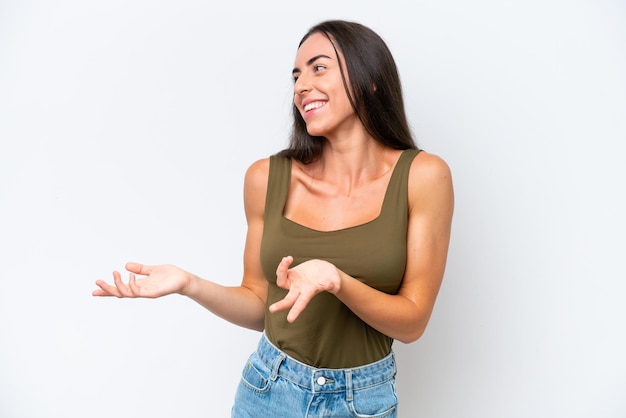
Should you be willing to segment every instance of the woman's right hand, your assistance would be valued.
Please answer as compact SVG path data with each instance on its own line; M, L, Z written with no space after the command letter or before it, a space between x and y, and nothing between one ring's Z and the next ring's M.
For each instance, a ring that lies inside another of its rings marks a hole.
M191 275L185 271L173 265L166 265L150 266L137 263L131 262L126 264L125 269L130 272L128 283L124 283L121 278L121 274L115 270L113 273L113 284L109 284L102 280L97 280L96 285L100 288L93 291L93 296L114 296L120 298L155 298L175 293L181 293L191 280ZM144 276L137 279L136 275Z

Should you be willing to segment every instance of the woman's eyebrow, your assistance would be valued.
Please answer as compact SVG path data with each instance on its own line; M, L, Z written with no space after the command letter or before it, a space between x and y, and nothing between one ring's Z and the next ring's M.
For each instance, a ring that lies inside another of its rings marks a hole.
M330 57L323 54L321 54L311 58L306 62L306 66L309 66L313 64L317 59L322 58L330 59ZM302 71L298 68L296 67L292 70L292 74L300 73Z

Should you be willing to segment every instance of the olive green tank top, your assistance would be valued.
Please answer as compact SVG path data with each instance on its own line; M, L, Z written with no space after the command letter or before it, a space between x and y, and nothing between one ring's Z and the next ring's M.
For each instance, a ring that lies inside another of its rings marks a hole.
M388 294L397 294L405 271L408 215L408 174L412 160L418 154L419 150L404 150L394 168L386 191L379 216L373 220L357 226L327 232L311 229L287 219L283 214L291 180L291 159L271 155L261 251L261 264L269 285L265 319L265 332L271 342L289 355L306 364L320 368L345 368L359 366L377 361L389 354L393 340L365 323L331 293L323 292L315 296L293 324L286 320L288 310L271 314L267 309L269 305L283 298L288 292L276 285L276 269L282 257L290 255L295 259L292 267L310 259L323 259L333 264L344 272L370 286Z

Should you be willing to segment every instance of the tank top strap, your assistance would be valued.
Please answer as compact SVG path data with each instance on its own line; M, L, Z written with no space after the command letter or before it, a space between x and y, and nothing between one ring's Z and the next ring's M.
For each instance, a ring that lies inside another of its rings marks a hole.
M421 150L417 149L405 149L402 153L397 161L390 179L384 199L381 212L381 217L388 213L393 216L398 216L398 209L406 208L408 214L408 178L412 162Z
M283 212L289 190L291 179L291 159L277 155L272 155L270 158L270 164L265 206L265 217L282 217Z

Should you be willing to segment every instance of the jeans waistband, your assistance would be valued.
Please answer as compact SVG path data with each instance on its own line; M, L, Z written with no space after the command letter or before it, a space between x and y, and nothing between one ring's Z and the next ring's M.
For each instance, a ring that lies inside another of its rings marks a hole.
M324 392L350 391L383 383L395 377L396 371L396 365L393 352L379 361L361 366L342 369L315 368L305 364L291 357L272 344L264 333L257 347L257 355L265 365L272 370L271 380L275 380L279 376L315 393Z

